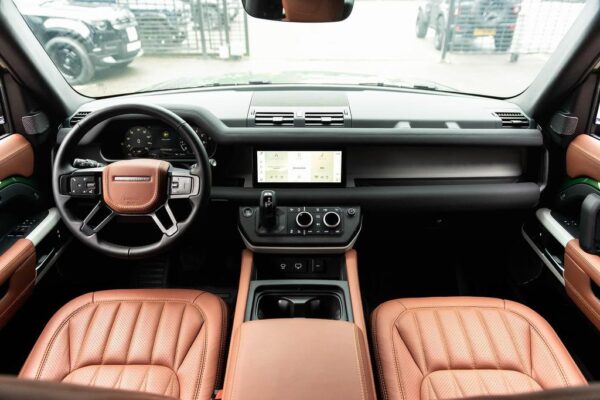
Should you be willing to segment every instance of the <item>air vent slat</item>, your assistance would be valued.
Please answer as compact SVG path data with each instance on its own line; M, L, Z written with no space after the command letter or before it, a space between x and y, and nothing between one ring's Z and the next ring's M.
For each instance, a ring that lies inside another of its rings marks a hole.
M502 121L502 127L507 128L525 128L529 127L529 121L527 117L523 113L519 112L494 112Z
M344 116L343 112L305 112L305 126L344 126Z
M256 126L294 126L294 112L256 112L254 121Z
M86 111L81 111L77 113L70 119L70 124L71 126L75 126L75 125L89 114L92 112Z

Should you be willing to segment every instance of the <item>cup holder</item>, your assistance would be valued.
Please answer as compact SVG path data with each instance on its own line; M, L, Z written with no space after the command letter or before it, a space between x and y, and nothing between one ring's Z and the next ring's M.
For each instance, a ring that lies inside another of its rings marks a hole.
M347 320L347 316L344 308L343 296L334 289L330 290L323 290L321 289L317 291L295 290L289 290L265 291L258 294L253 315L254 319L300 318L308 318L338 320Z

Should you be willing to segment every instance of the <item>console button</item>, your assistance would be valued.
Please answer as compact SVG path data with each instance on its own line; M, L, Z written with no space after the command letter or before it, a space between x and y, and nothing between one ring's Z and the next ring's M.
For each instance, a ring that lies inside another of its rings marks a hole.
M279 259L276 264L278 271L287 273L292 271L292 264L290 260L284 259Z
M334 211L331 211L326 213L323 217L323 222L326 227L331 228L336 228L340 225L341 221L341 218L339 213Z
M309 212L303 211L296 216L296 224L301 228L306 228L310 227L313 223L313 216Z
M292 267L292 271L295 272L307 272L307 264L306 260L302 259L296 259L298 260L293 260Z
M312 260L311 261L311 272L314 273L320 273L324 272L325 268L325 261L322 259L314 259Z

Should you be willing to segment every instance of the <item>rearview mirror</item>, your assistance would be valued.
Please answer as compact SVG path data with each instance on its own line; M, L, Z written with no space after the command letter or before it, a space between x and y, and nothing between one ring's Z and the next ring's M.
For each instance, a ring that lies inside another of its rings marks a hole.
M242 0L245 9L248 14L253 17L263 19L287 22L333 22L345 20L350 14L353 6L353 0Z

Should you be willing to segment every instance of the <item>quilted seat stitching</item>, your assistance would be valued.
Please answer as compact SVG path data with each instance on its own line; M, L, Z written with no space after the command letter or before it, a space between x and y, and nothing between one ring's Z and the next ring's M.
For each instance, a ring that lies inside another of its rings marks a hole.
M86 368L94 368L93 374L90 380L91 385L94 386L98 379L101 367L121 367L115 383L110 387L124 389L119 385L121 384L123 375L125 371L126 367L145 367L143 376L137 388L127 389L125 390L143 391L147 391L147 387L149 378L149 373L152 367L163 368L168 370L171 372L168 383L163 389L163 395L167 395L168 391L173 389L175 383L179 389L180 386L176 371L171 368L161 365L133 364L126 365L104 364L93 364L72 370L62 381L64 382L73 383L73 377L76 372Z
M438 310L441 308L448 309L477 309L475 310L490 309L495 310L502 314L501 309L504 312L509 313L524 320L528 324L530 331L534 330L544 344L545 348L550 354L555 364L558 368L564 383L569 384L564 373L563 369L558 360L553 350L548 344L546 339L529 318L518 312L506 308L506 301L502 300L503 307L481 306L470 306L466 305L448 306L416 306L409 308L404 305L401 301L397 301L404 309L400 311L394 320L392 327L395 327L399 337L405 344L407 343L400 330L396 325L402 315L406 314L408 311L423 310L427 309ZM398 365L398 357L392 334L392 343L394 354L394 359L397 378L401 392L402 398L405 398L404 393L405 393ZM516 371L528 376L541 386L539 382L532 376L532 373L526 373L522 371ZM513 336L513 344L520 358L521 354L516 347L516 343ZM417 366L415 358L407 347L409 353ZM533 368L532 358L530 356L531 368ZM530 343L530 352L532 347ZM436 372L439 370L427 372Z
M510 369L473 369L475 370L467 369L452 369L450 370L437 370L427 374L423 377L422 384L430 385L434 393L437 398L442 398L436 389L436 385L433 384L432 375L439 372L447 372L452 379L453 386L457 389L460 394L461 398L467 397L462 386L456 376L455 372L472 372L476 374L479 382L483 384L483 387L486 391L488 395L492 393L482 377L480 375L482 371L499 372L502 380L503 380L508 392L512 393L516 393L515 389L506 378L504 372L513 372L529 378L524 381L528 384L530 391L538 390L540 389L532 387L532 381L536 383L540 387L542 386L533 378L527 374L521 371Z
M496 369L500 369L500 359L497 348L496 349L496 344L490 332L487 324L480 310L476 310L475 312L480 323L483 329L486 339L490 344L496 365Z
M42 373L45 367L50 353L55 343L58 336L63 330L66 324L70 322L75 316L84 310L92 306L98 306L99 304L118 303L137 303L141 302L152 303L183 303L192 306L201 314L203 321L202 327L207 324L205 314L201 308L196 304L185 299L177 299L149 298L145 299L141 298L130 298L122 300L105 300L95 301L94 297L96 293L93 293L90 302L82 305L74 310L62 320L58 327L54 331L49 341L35 376L35 380L39 380ZM200 385L200 376L197 378L196 391L193 398L197 398L198 393L198 389ZM195 302L202 294L207 292L203 292L194 299ZM184 360L187 356L187 352L184 358Z
M110 342L110 341L114 327L115 322L120 311L122 303L119 303L115 312L114 313L108 333L107 338L103 346L101 353L101 364L104 364L104 360L106 353L106 348Z

